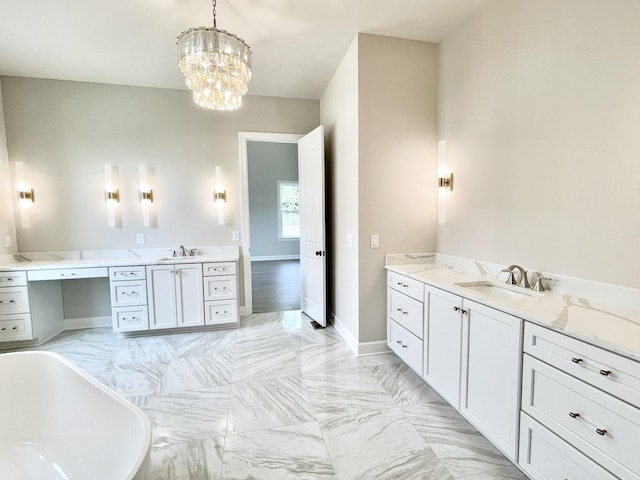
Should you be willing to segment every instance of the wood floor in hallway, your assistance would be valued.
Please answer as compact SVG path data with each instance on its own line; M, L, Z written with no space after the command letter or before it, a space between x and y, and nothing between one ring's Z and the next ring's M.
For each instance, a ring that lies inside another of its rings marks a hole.
M261 313L294 310L300 309L300 260L280 260L278 261L264 261L252 262L251 266L252 272L253 313Z

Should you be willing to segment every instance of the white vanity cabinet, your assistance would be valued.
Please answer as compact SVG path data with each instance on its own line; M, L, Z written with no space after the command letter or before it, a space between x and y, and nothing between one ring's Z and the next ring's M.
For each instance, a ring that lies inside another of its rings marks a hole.
M460 398L462 347L462 298L449 292L440 289L425 285L425 296L427 300L428 308L425 318L424 365L424 378L441 396L458 410L460 406Z
M417 372L443 397L513 461L517 460L523 320L447 291L389 271L387 295L388 345L396 354ZM421 345L423 349L421 372L410 363L417 361L409 352ZM421 285L425 297L419 301L409 296L406 292L419 292ZM423 311L422 325L416 325L415 319Z
M236 326L238 322L236 262L217 262L215 263L206 263L203 265L204 283L204 316L206 325L215 325Z
M127 332L149 330L145 266L132 266L130 267L109 267L110 290L112 311L112 324L114 332Z
M521 319L470 300L464 298L462 311L463 315L462 330L462 359L460 411L474 426L504 452L513 461L517 460L519 411L520 405L520 388L522 340L523 323Z
M184 264L171 264L151 265L146 267L146 277L149 317L149 330L170 328L198 326L204 325L203 292L203 286L202 263L186 263Z
M423 358L423 336L424 326L423 322L424 312L424 285L417 281L390 271L387 277L387 345L411 368L418 374L422 376Z
M21 271L17 272L0 272L0 342L20 341L33 339L33 334L28 292L26 272Z
M430 385L512 460L517 459L521 353L522 320L516 317L429 285L424 285L428 308L425 318L424 361L424 378Z
M580 471L575 464L588 465L597 464L591 472L599 472L594 478L619 478L625 480L640 480L640 457L638 453L638 440L640 436L640 405L637 400L640 389L640 363L528 322L525 326L522 390L522 422L526 427L521 434L519 464L535 480L549 480L557 478L592 478L576 474ZM561 460L555 465L549 466L539 452L545 448L554 448ZM547 445L543 445L538 439L547 436ZM581 462L585 457L589 459L587 463Z

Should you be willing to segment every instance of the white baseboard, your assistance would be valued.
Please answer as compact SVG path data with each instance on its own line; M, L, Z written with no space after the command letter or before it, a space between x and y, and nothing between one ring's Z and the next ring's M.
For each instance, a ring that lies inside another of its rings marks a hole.
M65 319L64 322L64 329L69 330L89 328L103 327L112 326L112 316L104 316L102 317L89 317L85 318Z
M301 259L299 254L297 255L283 255L261 256L252 256L251 259L252 262L266 261L289 260L297 260Z
M358 354L358 342L351 334L346 327L334 313L330 311L330 320L333 324L337 332L338 332L349 347L357 356Z
M362 342L358 344L358 351L357 356L363 356L374 355L391 352L387 344L386 339L381 341Z
M347 328L334 313L330 311L329 314L329 321L331 322L352 351L358 356L374 355L377 354L386 353L390 351L385 340L365 342L358 342Z

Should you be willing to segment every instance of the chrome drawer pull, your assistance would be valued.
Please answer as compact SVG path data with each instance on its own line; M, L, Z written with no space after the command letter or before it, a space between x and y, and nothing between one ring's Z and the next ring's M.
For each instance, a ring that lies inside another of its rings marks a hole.
M607 431L605 429L601 429L597 428L595 430L597 434L602 435L600 436L604 436L605 435Z
M609 376L612 372L608 370L604 370L603 369L599 370L599 373L604 376Z
M580 416L580 414L578 413L573 412L569 412L569 416L574 419Z
M407 284L405 284L401 282L397 282L398 287L399 286L402 286L403 288L407 288L410 286Z
M575 357L571 358L571 360L572 362L577 364L583 361L581 358L578 358Z

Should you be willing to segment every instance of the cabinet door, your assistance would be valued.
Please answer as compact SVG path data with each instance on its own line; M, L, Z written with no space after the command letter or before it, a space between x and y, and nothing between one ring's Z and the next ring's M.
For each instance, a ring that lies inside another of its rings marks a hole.
M428 297L428 315L426 319L424 337L424 376L428 383L455 408L459 409L461 361L462 327L461 298L448 292L427 286L424 290Z
M521 359L522 320L516 317L468 300L464 300L463 333L463 356L461 406L461 412L482 433L491 440L512 460L516 460L519 408L519 394Z
M176 309L175 269L175 265L154 265L146 267L147 285L149 316L149 330L177 327Z
M185 264L183 265L175 265L175 280L176 300L177 322L177 327L196 326L204 325L203 275L202 274L202 264Z

